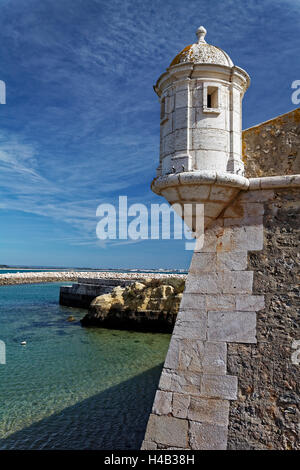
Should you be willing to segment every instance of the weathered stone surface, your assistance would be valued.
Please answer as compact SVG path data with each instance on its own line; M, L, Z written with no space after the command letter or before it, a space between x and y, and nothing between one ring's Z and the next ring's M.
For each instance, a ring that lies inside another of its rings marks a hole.
M206 307L208 311L223 311L227 310L231 311L235 310L236 304L235 296L230 294L226 294L222 295L223 294L219 295L206 295Z
M155 397L153 406L152 411L152 413L159 415L168 415L172 410L172 394L173 393L164 391L158 390L157 391Z
M252 293L253 277L253 272L249 271L243 271L239 272L233 272L223 273L222 280L222 289L223 293L228 294L241 294Z
M175 325L173 332L174 338L188 339L197 339L202 340L206 338L207 315L205 311L198 319L194 321L190 321L178 320Z
M245 169L247 178L253 177L283 175L300 174L300 139L299 132L300 110L296 109L288 113L249 129L243 132Z
M225 252L217 253L217 260L216 264L217 268L217 271L241 271L247 269L247 251L242 252Z
M259 233L259 230L253 231L249 229L250 235L249 240L246 240L246 237L243 233L241 238L240 235L240 227L262 227L263 221L263 216L254 216L246 215L242 218L228 218L224 219L224 227L229 228L234 228L239 231L237 238L237 242L234 237L234 230L232 230L232 247L233 251L252 250L258 250L258 246L262 246L261 245L263 241L262 237L262 233Z
M274 191L272 190L251 190L244 192L240 192L237 199L241 202L263 202L270 201L274 199Z
M227 352L227 347L226 343L218 342L214 342L206 341L204 347L204 355L202 363L203 371L204 374L212 374L221 375L226 374Z
M202 375L201 380L201 396L209 398L219 398L229 400L235 400L237 397L237 377L233 376L214 375L211 374L207 375Z
M147 441L144 440L141 447L141 450L156 450L157 448L157 444L155 442Z
M256 312L240 312L236 311L234 312L208 312L208 339L211 341L237 342L244 343L256 343Z
M202 296L197 295L199 294L195 294L184 292L180 306L180 310L191 309L198 310L202 310L206 308L205 297L204 295Z
M222 292L222 283L223 279L220 273L205 273L197 275L191 274L187 277L185 292L187 293L210 294L217 294Z
M248 225L244 223L247 221L241 221L241 226L231 227L232 233L232 247L233 251L246 251L244 250L253 251L261 251L263 248L263 228L261 224L263 218L259 219L255 218L254 222L249 221Z
M264 296L243 295L239 296L240 295L236 296L236 307L238 311L256 311L256 312L264 308L265 303L264 300Z
M183 448L188 448L188 421L186 420L173 417L169 416L159 416L151 414L149 418L147 429L145 437L145 441L154 441L158 444Z
M229 404L229 400L209 399L191 397L189 406L188 411L188 419L194 421L198 421L202 423L206 423L215 424L221 426L228 426Z
M200 396L201 380L201 376L197 373L186 371L181 370L176 371L165 369L163 370L159 384L159 389L174 392L185 394L191 394L196 396Z
M204 237L204 242L203 247L198 251L201 253L218 253L226 251L232 251L233 247L232 242L232 234L231 230L224 227L223 219L216 219L209 227L205 232ZM243 251L247 248L243 248L235 251Z
M227 426L219 426L214 424L194 422L190 422L190 445L192 450L226 450L227 444Z
M163 390L170 391L171 389L172 378L173 372L171 369L167 369L165 366L162 371L160 379L158 388L161 390Z
M191 339L182 340L179 347L179 353L178 370L188 371L193 372L199 372L199 373L203 372L204 347L204 341L193 340Z
M196 309L198 310L192 309L180 309L180 310L177 316L179 322L201 322L206 319L207 314L206 313L206 309Z
M191 396L178 393L173 393L173 403L172 407L173 411L172 412L174 417L182 418L186 419L187 417L188 410L190 401L190 397Z
M300 217L299 190L284 189L271 191L252 191L249 196L256 195L260 199L265 195L264 234L264 251L249 254L249 268L254 271L253 295L265 294L265 307L257 314L257 345L228 344L228 373L239 376L238 400L231 402L228 441L228 449L255 449L300 450L299 438L300 404L298 386L300 382L300 373L299 366L293 364L291 359L293 340L299 338L299 257ZM264 161L258 163L265 165ZM277 172L277 166L273 167Z
M179 357L179 348L180 342L183 340L174 337L174 335L172 335L164 365L165 368L170 369L177 369L178 365Z
M191 264L189 269L189 273L196 274L204 272L209 272L216 271L216 253L194 253Z

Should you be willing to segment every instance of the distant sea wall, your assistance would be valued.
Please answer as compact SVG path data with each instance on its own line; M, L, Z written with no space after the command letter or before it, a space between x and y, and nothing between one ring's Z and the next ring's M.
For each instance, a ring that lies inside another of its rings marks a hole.
M79 281L81 277L84 278L86 283L86 279L99 280L112 279L121 280L129 280L152 279L150 278L160 279L172 277L181 277L185 278L185 275L177 274L143 273L130 273L108 272L93 272L89 271L85 272L71 271L65 272L34 272L12 273L0 274L0 286L6 285L27 284L49 282Z

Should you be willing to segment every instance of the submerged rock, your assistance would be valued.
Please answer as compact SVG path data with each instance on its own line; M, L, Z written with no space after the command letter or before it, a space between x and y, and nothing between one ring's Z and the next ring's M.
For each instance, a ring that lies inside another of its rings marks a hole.
M76 321L76 318L74 316L70 315L67 319L68 322L72 322Z
M166 280L156 279L145 280L142 282L135 282L129 286L123 287L119 286L113 289L111 293L102 295L95 298L91 304L88 313L81 321L82 326L95 326L120 329L147 330L166 332L172 332L175 323L181 300L186 280L182 279L171 278Z

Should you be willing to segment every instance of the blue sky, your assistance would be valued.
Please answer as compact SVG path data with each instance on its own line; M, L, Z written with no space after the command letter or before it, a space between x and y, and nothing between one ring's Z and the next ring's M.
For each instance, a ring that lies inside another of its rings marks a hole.
M249 127L295 108L291 101L291 83L300 78L300 1L278 0L180 0L42 0L0 0L0 79L7 83L7 104L0 107L0 264L95 267L186 268L189 264L192 252L184 250L184 241L148 240L131 243L113 241L103 244L96 237L96 208L101 203L114 203L120 195L127 195L130 203L159 203L164 201L150 192L150 184L158 164L159 132L159 104L151 86L179 51L196 40L195 31L201 23L208 29L207 42L223 48L236 64L247 70L253 80L244 100L243 128Z

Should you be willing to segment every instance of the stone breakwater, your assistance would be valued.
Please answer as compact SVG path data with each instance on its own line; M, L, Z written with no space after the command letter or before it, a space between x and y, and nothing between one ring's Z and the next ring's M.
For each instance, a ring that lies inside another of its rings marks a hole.
M132 283L124 286L119 285L113 288L111 292L98 296L91 302L88 313L81 321L82 326L96 326L110 328L166 332L171 333L173 329L176 319L185 285L185 279L173 278L164 279L150 279Z
M12 273L0 274L0 286L6 285L25 284L49 282L55 282L76 281L80 278L89 279L95 279L104 280L108 279L125 280L160 279L173 278L181 278L185 279L187 275L177 274L145 273L130 273L108 272L93 272L89 271L85 272L72 271L60 272L53 272L38 272Z

